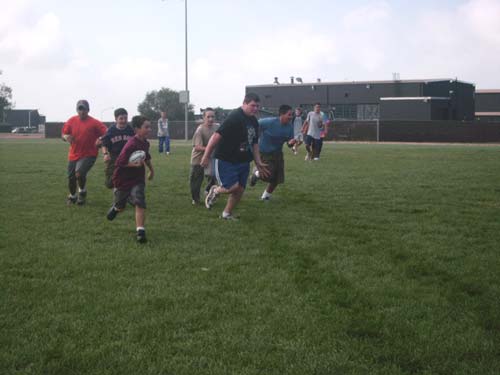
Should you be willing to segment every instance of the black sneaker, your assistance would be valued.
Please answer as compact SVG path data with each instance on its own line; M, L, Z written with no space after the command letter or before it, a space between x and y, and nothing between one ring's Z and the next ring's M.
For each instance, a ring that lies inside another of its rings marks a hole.
M145 230L141 229L137 231L137 234L136 238L139 243L145 243L147 242Z
M75 204L77 202L77 198L75 195L74 197L70 195L69 195L66 202L68 206L71 205Z
M256 185L258 178L255 173L252 173L250 181L250 186L252 187Z
M114 220L118 213L117 209L116 211L114 204L109 210L106 217L110 221Z
M79 205L84 205L86 201L86 197L87 193L85 190L84 192L80 192L78 193L78 197L76 203Z

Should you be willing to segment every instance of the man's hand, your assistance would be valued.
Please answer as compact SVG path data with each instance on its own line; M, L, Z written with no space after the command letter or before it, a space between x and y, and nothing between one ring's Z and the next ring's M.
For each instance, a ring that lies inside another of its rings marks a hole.
M154 170L150 169L148 171L148 180L152 180L154 176Z
M255 164L260 176L266 178L270 176L270 172L268 168L268 164L262 162L258 163L256 162Z
M109 154L110 153L106 153L105 155L104 153L103 159L106 163L107 161L111 160L111 158Z
M207 158L203 157L200 163L201 166L205 168L208 167L209 163L209 158Z
M65 134L64 136L63 134L63 139L67 142L71 144L74 142L74 138L73 136L69 134Z

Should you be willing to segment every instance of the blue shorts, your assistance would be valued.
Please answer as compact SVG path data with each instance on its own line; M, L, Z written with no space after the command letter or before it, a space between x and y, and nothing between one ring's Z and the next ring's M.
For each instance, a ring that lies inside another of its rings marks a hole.
M219 184L225 188L228 189L238 183L241 186L245 188L247 181L250 169L250 163L232 163L218 159L215 159L215 175Z

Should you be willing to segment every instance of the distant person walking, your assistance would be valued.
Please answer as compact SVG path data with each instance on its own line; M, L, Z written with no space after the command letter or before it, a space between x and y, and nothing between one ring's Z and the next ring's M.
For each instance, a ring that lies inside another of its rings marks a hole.
M165 149L165 154L168 155L170 154L170 139L168 119L166 110L161 112L161 116L158 122L158 130L157 134L159 143L159 153L162 154Z
M292 121L295 143L292 148L293 153L297 156L299 146L304 142L304 136L302 131L304 122L303 113L303 111L301 107L296 107L294 115Z
M202 167L207 167L213 150L215 149L215 173L220 186L214 185L205 199L206 208L211 208L220 194L228 194L229 196L221 217L227 220L236 220L232 212L241 199L245 190L250 168L250 162L255 159L255 164L261 176L265 178L269 175L266 164L261 161L258 142L258 122L255 116L258 112L260 104L260 98L255 93L248 93L244 98L242 106L232 111L219 128L210 139L201 162Z
M307 153L305 160L312 160L319 161L319 150L321 138L321 132L324 126L323 122L323 118L321 112L321 106L319 102L314 105L314 110L308 113L306 120L304 123L304 128L307 129L305 141Z
M215 111L211 108L206 108L203 114L203 123L198 126L193 136L193 147L191 156L190 183L190 188L192 200L192 204L196 205L200 203L200 189L203 182L204 176L207 178L207 185L205 189L205 195L207 195L211 187L216 184L216 178L215 178L212 166L213 158L209 154L209 162L207 167L205 169L200 163L205 151L211 137L219 127L219 125L215 123Z
M97 146L99 138L105 134L107 129L103 123L88 115L89 111L89 104L87 100L78 100L76 107L78 115L74 116L67 120L62 129L62 138L70 144L67 169L68 179L69 195L67 199L67 204L70 205L77 203L79 206L85 204L87 195L86 182L88 173L94 164L98 154L98 148Z

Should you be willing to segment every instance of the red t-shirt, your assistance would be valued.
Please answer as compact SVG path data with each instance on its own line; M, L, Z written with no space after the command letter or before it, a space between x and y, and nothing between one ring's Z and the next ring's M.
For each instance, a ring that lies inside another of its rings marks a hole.
M69 135L73 136L74 140L69 149L68 159L71 161L75 161L85 157L96 157L98 154L98 149L95 144L96 140L105 134L107 130L106 126L99 121L89 116L85 120L81 120L78 115L77 115L70 118L64 125L62 131L62 135Z

